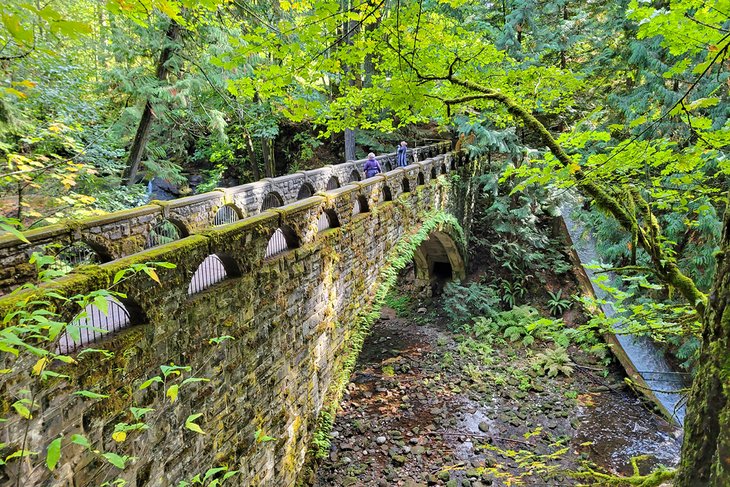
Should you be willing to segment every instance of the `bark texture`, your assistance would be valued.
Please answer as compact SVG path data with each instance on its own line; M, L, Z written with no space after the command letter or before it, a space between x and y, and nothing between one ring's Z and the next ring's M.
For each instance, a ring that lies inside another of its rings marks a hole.
M687 407L685 422L685 434L679 471L674 483L674 487L700 487L704 486L721 487L730 486L730 403L727 398L730 393L730 194L726 208L720 252L717 257L718 261L717 272L705 315L698 369L694 380Z
M150 134L151 125L154 118L154 114L149 98L146 102L130 151L127 164L127 168L125 172L125 180L127 185L132 185L136 183L137 175L139 168ZM173 55L176 45L180 38L180 26L172 20L166 32L166 41L159 58L156 67L156 78L160 81L165 81L170 73L169 62Z

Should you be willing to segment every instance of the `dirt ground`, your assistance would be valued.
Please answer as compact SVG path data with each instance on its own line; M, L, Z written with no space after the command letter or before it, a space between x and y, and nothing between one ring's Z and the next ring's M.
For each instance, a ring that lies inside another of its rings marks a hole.
M490 347L477 347L464 335L450 331L444 323L438 299L418 306L405 316L386 307L368 337L338 412L329 457L319 465L315 486L414 486L436 485L476 487L487 486L568 486L591 483L590 478L577 479L572 472L593 468L605 472L631 474L630 458L637 455L649 455L638 464L644 473L657 464L673 465L678 457L682 431L650 411L645 404L623 385L621 371L612 365L604 378L603 365L571 347L572 373L551 378L534 372L529 358L546 345L537 342L528 347L499 340Z

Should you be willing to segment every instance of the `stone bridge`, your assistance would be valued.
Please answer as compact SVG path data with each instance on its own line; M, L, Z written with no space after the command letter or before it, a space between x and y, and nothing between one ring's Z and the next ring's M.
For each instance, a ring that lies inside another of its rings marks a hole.
M466 242L472 199L471 176L479 172L481 161L442 144L417 151L418 162L362 181L360 161L149 206L103 217L72 227L40 230L30 238L35 247L60 238L67 243L81 240L114 261L81 267L40 289L68 295L108 288L119 271L144 262L174 263L176 268L158 268L159 284L141 272L121 281L115 288L127 297L110 300L107 315L87 306L88 316L80 323L109 330L104 336L93 331L81 335L82 344L114 352L110 358L98 353L77 354L79 344L62 337L59 347L75 355L78 364L52 367L68 377L50 378L39 391L32 420L22 420L10 406L21 389L30 388L28 371L36 359L29 358L26 370L7 353L0 368L12 368L0 385L6 450L15 451L28 423L29 446L40 455L4 466L0 479L3 485L21 476L20 485L96 486L119 477L130 486L168 486L223 465L239 471L232 484L276 487L294 485L318 424L339 398L378 300L392 283L400 263L413 260L417 282L427 290L433 280L464 276ZM184 238L143 250L151 224L165 219L188 234ZM111 438L118 423L135 424L130 408L151 408L143 417L150 429L129 431L123 443ZM42 467L48 442L62 434L62 457L54 473ZM29 289L0 298L3 316L22 300L35 299L41 291ZM110 452L135 458L122 471L100 457ZM216 214L228 204L237 213L238 220L214 227ZM171 364L190 368L161 380L145 383ZM78 312L49 297L69 322ZM284 205L262 209L265 199L275 191ZM90 399L71 394L80 389L110 396L103 399ZM92 448L71 442L74 433L87 436ZM8 259L24 248L16 244L4 246ZM296 199L306 183L318 194ZM332 176L349 184L325 190ZM185 427L190 415L200 427L204 434ZM190 376L207 380L183 383Z
M316 193L337 188L364 179L363 160L325 167L229 188L220 188L210 192L168 201L153 201L142 207L78 221L70 221L44 227L25 233L31 244L25 244L10 234L0 235L0 296L16 287L37 277L35 267L28 262L32 252L39 251L56 254L71 267L79 264L108 262L166 242L188 236L211 226L225 224L257 214L264 210L280 206L312 196ZM451 141L439 143L409 150L408 156L414 163L450 151ZM395 167L395 152L377 157L386 172ZM423 174L424 178L434 174Z

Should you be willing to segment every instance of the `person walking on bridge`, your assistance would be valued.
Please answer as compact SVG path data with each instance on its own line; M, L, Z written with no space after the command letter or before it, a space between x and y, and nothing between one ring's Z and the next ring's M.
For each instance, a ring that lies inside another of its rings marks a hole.
M404 167L408 165L407 160L407 143L404 141L402 141L397 149L397 167Z
M383 172L380 164L375 157L375 154L371 152L368 154L367 159L364 165L363 170L365 174L366 178L372 177L379 173Z

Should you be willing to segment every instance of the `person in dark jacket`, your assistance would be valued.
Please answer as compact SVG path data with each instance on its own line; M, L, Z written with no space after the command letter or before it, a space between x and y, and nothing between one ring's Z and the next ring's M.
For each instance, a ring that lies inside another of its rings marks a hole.
M408 165L407 160L407 143L403 140L397 150L397 167L404 167Z
M379 173L382 173L382 168L379 162L375 158L375 153L369 153L366 161L363 168L366 178L372 177Z

